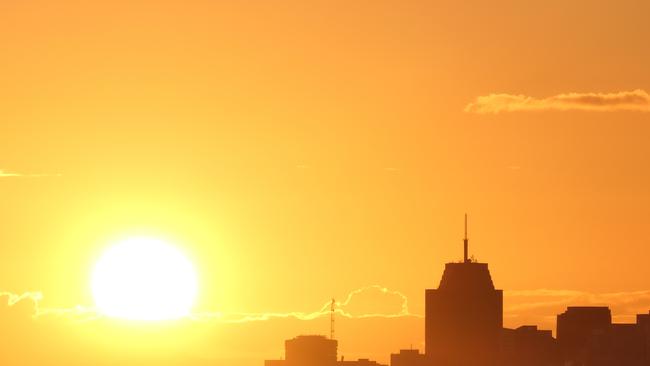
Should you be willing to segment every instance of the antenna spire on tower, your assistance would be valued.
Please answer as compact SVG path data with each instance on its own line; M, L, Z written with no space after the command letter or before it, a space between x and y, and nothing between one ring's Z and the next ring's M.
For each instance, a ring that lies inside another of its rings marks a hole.
M463 243L464 241L464 263L468 263L469 262L468 251L468 243L467 224L467 214L465 214L465 219L464 223L465 233Z

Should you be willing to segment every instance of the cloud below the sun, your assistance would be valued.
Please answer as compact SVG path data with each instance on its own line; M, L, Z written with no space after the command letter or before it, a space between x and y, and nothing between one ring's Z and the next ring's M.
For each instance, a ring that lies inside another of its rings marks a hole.
M422 317L422 315L412 313L409 309L407 296L400 292L377 285L371 285L348 292L343 301L335 301L334 308L336 315L351 319L378 318ZM329 315L331 311L331 300L326 302L316 310L303 312L299 311L287 312L253 312L247 313L227 312L201 312L190 315L190 319L201 321L213 321L227 323L242 323L287 318L291 318L299 320L312 320ZM103 318L95 309L89 307L77 306L69 308L51 308L40 306L44 296L39 292L30 292L22 294L16 294L8 292L0 292L0 303L3 296L7 298L6 306L11 307L30 302L33 308L33 316L37 318L60 317L83 321Z
M549 111L588 111L601 112L624 111L650 112L650 94L640 88L632 91L624 91L609 93L571 93L559 94L544 98L540 98L519 94L494 93L478 97L465 107L465 112L479 114L496 114L504 112Z
M604 293L569 290L537 289L508 291L504 291L504 315L507 325L538 324L548 328L554 328L555 316L565 310L567 306L609 306L612 311L614 321L633 322L635 314L650 312L650 290ZM350 291L342 301L335 301L334 309L336 316L351 319L372 319L424 318L423 314L412 312L409 308L409 299L404 293L378 285L372 285ZM3 316L14 313L6 310L14 307L24 309L15 314L24 316L27 312L36 319L43 318L60 318L83 322L101 319L104 317L91 307L76 306L69 308L50 308L41 306L43 295L39 292L28 292L21 294L0 291L0 310ZM313 311L267 312L227 312L211 311L194 313L188 319L192 321L236 324L241 323L262 322L276 319L313 320L329 316L331 311L331 300L325 302Z

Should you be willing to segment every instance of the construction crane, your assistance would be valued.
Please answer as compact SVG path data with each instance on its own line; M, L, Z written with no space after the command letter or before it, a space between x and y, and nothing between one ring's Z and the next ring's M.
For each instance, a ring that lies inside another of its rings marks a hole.
M330 339L334 339L335 333L335 307L336 303L334 298L332 298L330 310Z

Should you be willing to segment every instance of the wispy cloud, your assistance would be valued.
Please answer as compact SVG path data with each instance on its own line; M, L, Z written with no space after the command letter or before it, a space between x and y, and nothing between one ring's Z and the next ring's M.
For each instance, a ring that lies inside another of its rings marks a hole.
M101 316L95 309L78 306L67 308L45 308L40 305L44 297L42 293L37 291L29 292L25 292L20 294L4 291L0 291L0 312L2 312L3 308L8 309L20 307L28 312L30 316L34 318L47 317L55 317L71 319L75 321L86 321L100 318Z
M336 301L334 309L336 315L351 319L378 318L422 317L422 315L414 314L409 311L407 296L398 291L392 290L379 285L373 285L350 291L344 301ZM286 312L264 313L232 313L210 312L195 314L192 319L199 320L212 320L227 323L242 323L275 319L285 319L290 318L300 320L313 320L331 314L331 301L327 301L318 310L311 312ZM376 308L372 309L367 308L367 303L373 303Z
M558 111L578 110L583 111L631 111L650 112L650 96L645 90L637 89L636 90L611 93L572 93L560 94L544 98L537 98L519 94L492 94L477 97L475 101L466 106L465 111L470 113L485 114L494 114L502 112L535 111L553 110Z
M8 306L12 306L23 300L31 300L36 306L40 300L41 301L43 297L42 293L38 292L26 292L21 294L17 294L9 292L0 292L0 298L5 297L6 299L6 303Z
M604 293L595 293L583 291L546 289L504 291L504 314L509 327L525 324L537 324L550 329L554 328L556 315L562 312L569 306L610 306L615 322L633 322L635 314L646 313L650 310L650 290ZM372 285L350 291L342 301L336 301L334 309L337 316L349 319L367 319L424 318L422 314L412 313L409 308L409 299L401 292L378 285ZM313 311L263 312L246 313L242 312L225 312L211 311L192 314L188 319L196 321L234 324L286 319L309 321L330 316L331 299ZM79 306L68 308L50 308L38 306L44 297L40 292L28 292L21 294L0 291L0 309L3 305L11 307L20 303L33 309L32 315L36 318L61 318L79 322L98 320L104 318L94 308Z
M21 294L11 293L13 292L0 291L0 323L4 320L10 319L19 321L22 319L12 319L15 318L19 318L36 317L40 311L39 304L43 297L40 292L26 292Z
M380 318L421 317L422 315L410 313L407 296L400 292L377 285L371 285L351 291L346 296L344 300L335 302L335 313L339 316L351 319ZM313 320L330 315L331 307L331 300L326 302L319 309L309 312L262 312L254 313L232 312L205 312L192 314L189 318L193 320L206 321L214 321L222 323L242 323L264 321L275 319ZM32 315L36 318L47 317L65 318L77 322L84 322L104 318L93 307L76 306L68 308L50 308L38 306L44 296L39 292L29 292L22 294L16 294L8 292L0 292L0 304L3 297L7 297L7 306L13 306L26 300L32 302L34 311Z
M13 177L59 177L62 175L60 174L26 174L14 172L10 172L0 169L0 178Z
M7 172L3 170L0 170L0 177L19 177L23 175L16 173Z

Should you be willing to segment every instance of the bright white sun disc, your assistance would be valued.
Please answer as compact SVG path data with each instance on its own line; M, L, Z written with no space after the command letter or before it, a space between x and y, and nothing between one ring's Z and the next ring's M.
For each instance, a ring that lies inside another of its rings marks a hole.
M177 249L162 241L150 238L131 238L109 248L100 258L93 270L91 283L94 300L99 311L106 316L132 320L160 320L175 319L189 315L197 293L197 277L192 263Z

